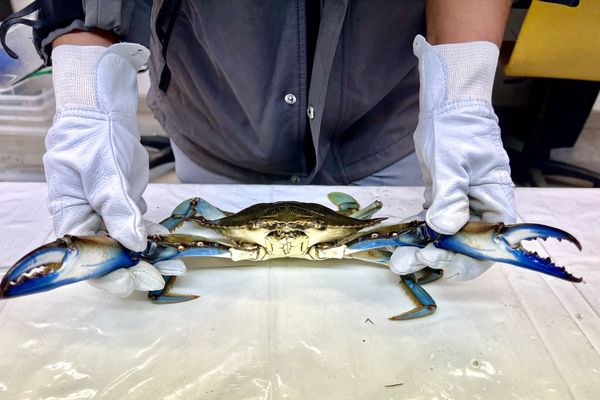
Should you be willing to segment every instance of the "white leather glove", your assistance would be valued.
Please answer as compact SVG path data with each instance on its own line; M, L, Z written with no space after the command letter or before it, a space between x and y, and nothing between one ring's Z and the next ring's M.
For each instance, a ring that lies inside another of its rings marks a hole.
M68 233L77 235L94 234L104 224L112 237L131 250L143 251L147 244L146 235L165 231L153 224L149 232L142 215L147 210L142 195L147 186L149 177L148 154L140 142L136 116L138 103L137 71L149 58L149 50L137 44L121 43L109 47L60 45L53 50L53 77L56 99L56 116L46 138L46 153L43 158L48 186L49 208L53 218L56 236L62 236ZM165 286L161 274L150 264L142 263L127 270L118 270L94 282L115 294L126 296L133 290L156 290ZM182 261L174 261L165 268L171 273L185 271Z
M502 145L498 121L491 104L491 94L499 51L492 42L473 42L432 46L420 35L414 39L414 52L419 60L420 85L420 107L419 122L414 135L415 146L425 184L424 202L425 220L432 229L442 234L455 234L469 219L496 222L515 223L515 212L513 190L508 157ZM445 269L445 276L451 279L472 279L487 270L492 263L475 260L467 256L436 248L431 244L422 249L407 247L398 248L391 258L391 269L398 274L409 274L426 266Z

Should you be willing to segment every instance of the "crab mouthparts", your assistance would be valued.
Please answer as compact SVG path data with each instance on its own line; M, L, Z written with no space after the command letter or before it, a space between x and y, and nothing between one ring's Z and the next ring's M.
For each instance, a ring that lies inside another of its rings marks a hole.
M273 232L267 235L265 248L270 255L277 256L289 256L289 257L305 255L307 253L309 246L308 247L309 240L308 236L302 231L288 231L286 232Z

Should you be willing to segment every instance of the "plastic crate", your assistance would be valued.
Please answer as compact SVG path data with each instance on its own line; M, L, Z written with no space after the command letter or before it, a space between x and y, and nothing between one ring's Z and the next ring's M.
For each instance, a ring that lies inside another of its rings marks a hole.
M14 124L21 126L27 125L27 122L31 122L33 127L50 126L55 110L55 101L51 75L45 74L29 78L24 80L7 89L0 91L0 129L4 126L8 127Z
M51 125L55 110L54 94L51 75L45 74L26 79L6 89L0 91L0 180L20 181L43 180L43 174L42 157L45 151L44 142L46 134Z
M14 135L10 135L0 134L0 181L41 180L28 178L34 173L38 176L43 176L43 169L42 158L45 151L44 140L44 135L28 135L24 134ZM22 171L28 171L28 174L24 176Z

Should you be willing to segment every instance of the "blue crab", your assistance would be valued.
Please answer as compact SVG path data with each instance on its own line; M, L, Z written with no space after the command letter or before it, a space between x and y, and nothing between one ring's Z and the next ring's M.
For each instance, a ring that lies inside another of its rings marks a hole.
M560 229L538 224L514 224L469 222L455 235L439 234L420 221L377 227L385 218L370 218L383 206L378 200L361 210L353 197L336 191L328 196L338 208L337 212L320 204L289 201L257 204L235 213L220 210L201 198L194 198L184 201L161 224L173 232L186 222L198 228L218 233L219 237L211 239L197 234L181 234L153 235L148 237L148 246L144 252L134 252L125 248L108 236L66 236L32 251L16 263L6 274L0 283L0 298L8 298L45 291L68 284L104 275L118 268L130 267L142 260L152 263L180 257L222 257L234 260L261 261L274 258L291 257L313 260L340 259L356 259L388 266L392 252L397 246L412 246L423 247L429 244L476 258L515 265L573 282L582 281L551 261L525 249L520 242L527 240L553 238L570 241L581 250L579 242L570 234ZM416 308L389 318L393 320L405 320L429 315L435 311L436 305L431 296L420 286L443 276L441 270L427 268L415 274L401 276L400 282L416 304ZM171 303L191 300L199 296L171 293L175 277L165 276L165 289L149 292L149 298L156 303Z

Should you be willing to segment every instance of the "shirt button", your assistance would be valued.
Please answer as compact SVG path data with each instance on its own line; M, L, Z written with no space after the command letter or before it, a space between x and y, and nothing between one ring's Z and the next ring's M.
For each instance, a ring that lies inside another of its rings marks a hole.
M285 95L284 99L286 103L291 105L296 103L297 100L295 95L294 95L290 93Z
M310 120L313 120L315 116L315 112L314 107L309 105L307 108L307 115Z
M292 183L299 183L300 181L300 177L296 175L295 175L290 178L290 179Z

